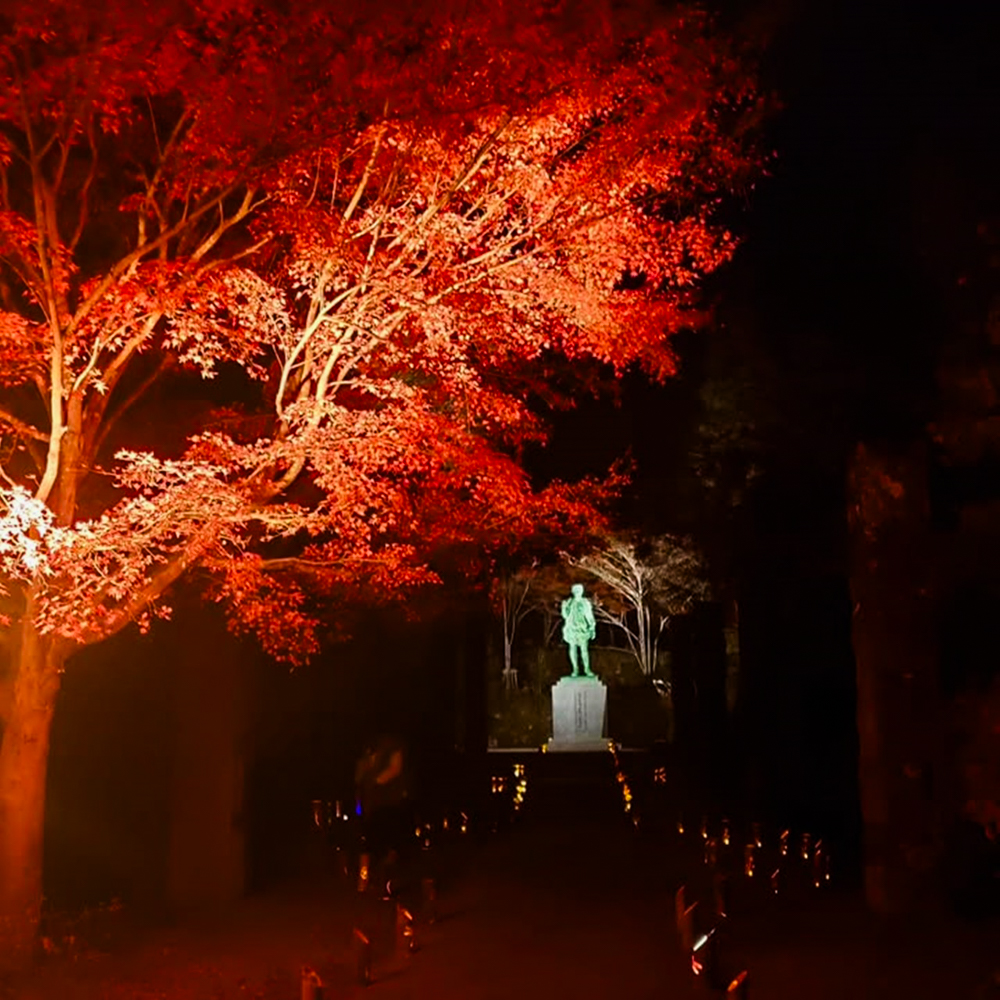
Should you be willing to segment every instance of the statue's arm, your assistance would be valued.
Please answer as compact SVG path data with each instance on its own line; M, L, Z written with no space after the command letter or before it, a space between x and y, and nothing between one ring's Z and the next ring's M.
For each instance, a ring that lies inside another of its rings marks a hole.
M591 640L596 636L596 622L593 610L593 606L591 601L587 600L585 604L585 618L588 626Z

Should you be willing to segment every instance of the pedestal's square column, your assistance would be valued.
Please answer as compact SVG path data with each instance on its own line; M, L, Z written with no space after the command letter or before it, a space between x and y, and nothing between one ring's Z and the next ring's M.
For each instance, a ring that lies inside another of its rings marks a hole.
M603 750L607 748L604 734L606 711L606 687L598 678L578 677L565 677L552 686L552 707L553 735L546 747L552 751L573 750L582 751Z

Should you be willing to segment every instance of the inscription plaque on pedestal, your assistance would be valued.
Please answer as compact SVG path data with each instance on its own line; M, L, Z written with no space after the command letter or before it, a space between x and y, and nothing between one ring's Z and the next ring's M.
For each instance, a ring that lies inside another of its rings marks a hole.
M576 677L565 677L552 686L552 707L553 735L546 747L551 751L583 751L606 750L607 744L604 735L606 708L606 687L598 678Z

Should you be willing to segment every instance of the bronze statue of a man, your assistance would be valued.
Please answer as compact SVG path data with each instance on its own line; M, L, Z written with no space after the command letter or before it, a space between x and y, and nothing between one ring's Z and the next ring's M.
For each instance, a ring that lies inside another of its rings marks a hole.
M562 633L563 640L568 644L573 677L579 677L581 663L585 676L592 677L596 675L590 670L588 644L596 635L596 622L594 616L592 602L584 596L584 588L582 584L574 584L571 589L572 595L561 602L561 614L564 623Z

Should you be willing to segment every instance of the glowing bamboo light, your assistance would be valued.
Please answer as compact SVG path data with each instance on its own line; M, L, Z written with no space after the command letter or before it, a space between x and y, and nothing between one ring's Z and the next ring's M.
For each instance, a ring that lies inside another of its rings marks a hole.
M705 841L704 858L704 863L710 867L714 867L717 863L718 847L718 842L716 838L709 838Z
M682 884L677 890L674 897L675 911L675 920L678 931L680 932L682 927L682 921L687 908L686 897L686 887Z
M525 799L527 787L527 782L525 778L521 778L516 787L513 798L513 805L515 812L519 811Z
M728 985L725 996L730 1000L748 1000L749 994L749 981L748 972L745 970L738 974Z
M819 888L825 882L830 881L829 856L823 846L822 840L817 840L814 848L813 859L813 883L815 888Z
M632 798L631 791L626 784L623 788L623 792L624 808L626 813L630 812L632 805Z
M697 901L680 910L681 900L678 905L677 927L683 949L688 952L692 951L694 947L694 935L695 913L698 906Z
M697 976L704 975L706 980L711 981L715 976L716 954L715 927L707 933L700 936L693 946L691 957L692 972Z
M361 929L354 927L353 936L357 959L356 970L359 984L366 987L372 983L372 952L370 939Z
M404 946L409 953L417 951L417 941L415 931L415 923L412 913L402 904L397 902L396 911L396 939L397 947Z
M323 1000L323 991L322 980L316 971L308 966L304 966L301 971L301 1000Z

